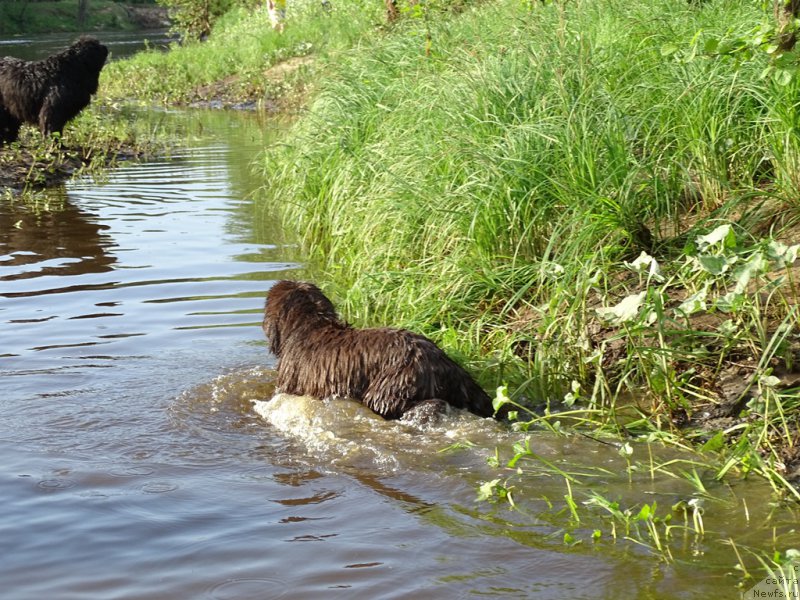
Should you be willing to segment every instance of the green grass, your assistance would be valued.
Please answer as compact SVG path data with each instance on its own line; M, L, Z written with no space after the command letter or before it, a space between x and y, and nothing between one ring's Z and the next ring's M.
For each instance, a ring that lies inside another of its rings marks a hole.
M329 13L317 2L307 1L290 2L289 25L283 33L272 31L266 10L259 8L251 11L241 8L235 9L220 19L206 42L188 42L184 45L175 44L167 54L154 50L138 53L133 59L110 63L102 73L100 93L108 99L168 104L204 99L198 89L225 81L223 94L232 99L264 101L285 93L287 82L270 78L268 72L271 67L290 58L341 52L353 46L361 35L371 27L377 17L376 11L365 9L371 4L365 0L337 4Z
M61 137L43 138L38 130L28 125L23 126L18 140L4 146L0 156L0 187L4 187L5 195L13 196L21 192L23 197L30 192L62 182L83 173L100 173L107 168L121 161L163 155L176 143L177 134L139 119L129 111L111 111L92 105L67 125Z
M737 66L730 60L701 57L685 63L661 51L671 45L688 48L697 32L747 31L764 18L754 4L717 0L697 5L680 0L529 3L502 0L473 6L454 18L407 19L389 35L366 36L356 48L326 63L326 76L309 112L280 145L268 150L263 161L264 201L281 209L286 225L297 232L347 317L360 324L389 323L425 331L464 361L488 389L507 382L520 406L545 405L547 421L568 407L581 425L697 446L695 435L671 425L685 414L699 425L702 414L728 401L717 393L720 376L732 365L743 366L752 391L719 428L728 444L721 450L725 473L760 472L786 494L782 452L795 446L798 388L768 378L795 369L799 352L796 271L768 244L775 236L796 244L789 228L798 222L798 81L782 87L759 77L768 59L760 57ZM644 251L659 263L659 276L639 272L633 261ZM697 240L723 224L734 224L724 241L706 245ZM626 297L634 310L613 309Z

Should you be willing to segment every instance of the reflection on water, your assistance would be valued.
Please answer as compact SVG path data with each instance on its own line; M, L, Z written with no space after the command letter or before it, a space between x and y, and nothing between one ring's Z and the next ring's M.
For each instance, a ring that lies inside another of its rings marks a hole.
M0 205L0 247L4 253L0 257L0 266L9 268L0 272L0 282L41 276L78 275L82 273L97 273L110 271L116 258L105 250L114 240L105 232L110 228L101 222L96 214L81 209L60 190L55 190L50 194L51 204L48 210L37 210L28 204L7 202Z
M82 179L46 193L36 205L7 198L0 200L0 437L1 537L7 551L0 565L4 596L18 600L49 598L365 598L734 598L737 579L730 549L717 541L728 537L762 548L774 533L781 548L797 520L768 506L765 486L749 483L740 497L725 489L706 506L707 539L679 538L680 558L670 565L632 542L589 541L594 522L572 523L564 505L565 478L542 474L516 496L522 512L475 502L477 485L499 475L485 460L499 443L506 451L518 437L496 423L456 412L439 424L423 429L399 422L384 422L355 403L274 396L274 375L259 324L264 294L275 279L297 275L293 247L286 245L274 218L256 212L248 196L260 184L250 175L249 162L276 130L253 115L217 113L162 113L149 116L185 135L188 148L165 160L119 167L101 181ZM539 456L562 470L593 470L593 490L629 504L655 500L663 507L697 495L686 479L640 471L627 478L626 463L613 446L578 436L555 437L538 433L530 439ZM566 530L585 542L572 546L563 543ZM742 497L746 497L751 521L742 521ZM657 448L662 462L674 456Z

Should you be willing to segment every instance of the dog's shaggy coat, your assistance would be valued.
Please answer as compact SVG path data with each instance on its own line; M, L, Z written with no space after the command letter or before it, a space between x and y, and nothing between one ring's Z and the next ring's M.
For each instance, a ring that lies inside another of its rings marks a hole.
M323 398L335 396L355 399L387 419L400 418L411 409L448 404L484 416L493 415L492 401L470 376L429 339L407 330L387 328L356 329L339 318L333 305L318 287L308 282L280 281L271 288L267 296L263 326L271 350L278 359L277 387L281 392Z
M105 63L108 53L107 47L90 37L82 37L65 50L40 61L28 61L11 57L0 58L0 144L16 141L22 122L38 126L43 135L62 131L67 122L79 114L89 103L92 95L97 91L99 75Z

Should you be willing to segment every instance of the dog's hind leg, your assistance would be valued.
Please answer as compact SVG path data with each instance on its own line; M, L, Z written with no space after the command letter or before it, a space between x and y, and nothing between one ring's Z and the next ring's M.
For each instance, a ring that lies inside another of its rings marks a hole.
M438 423L445 414L447 414L449 405L441 399L434 398L425 400L417 404L405 412L399 420L415 425L434 425Z

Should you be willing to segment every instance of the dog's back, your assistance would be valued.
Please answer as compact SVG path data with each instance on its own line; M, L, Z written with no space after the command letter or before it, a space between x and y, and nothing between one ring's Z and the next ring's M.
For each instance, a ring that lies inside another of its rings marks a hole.
M34 122L38 119L38 113L34 111L41 104L42 86L38 86L35 78L25 77L25 68L29 63L21 59L10 57L1 57L0 62L0 106L21 121Z
M365 387L359 398L366 405L376 412L388 418L397 418L418 404L430 400L437 399L457 408L466 409L483 417L492 416L493 412L491 399L466 371L451 359L432 341L426 337L407 330L387 328L353 330L363 358L364 368L367 374Z

